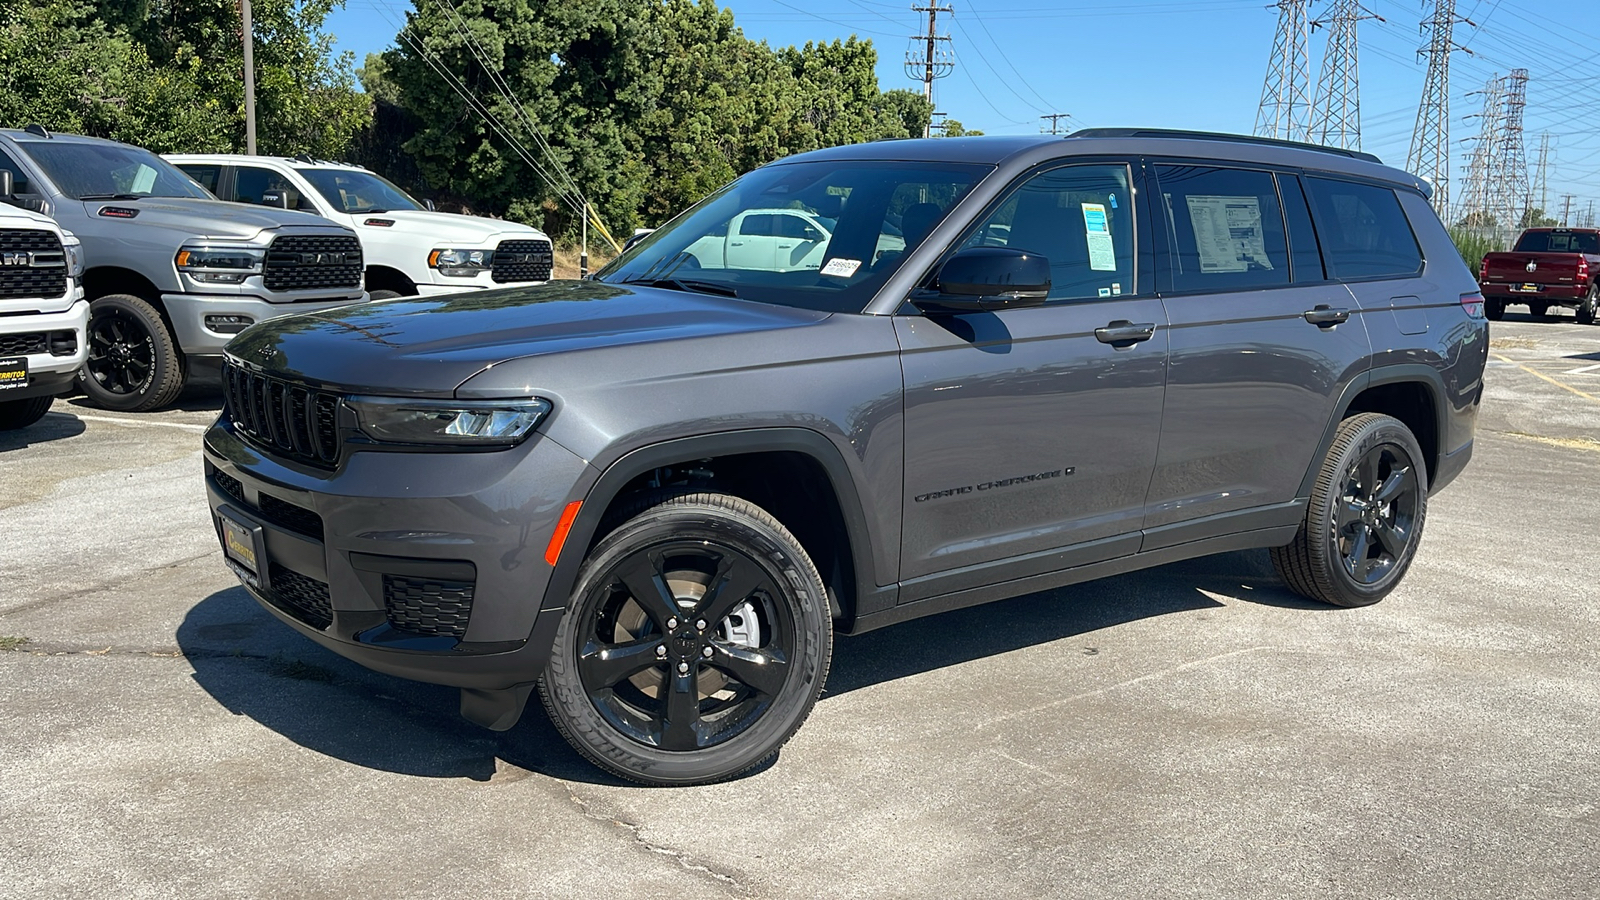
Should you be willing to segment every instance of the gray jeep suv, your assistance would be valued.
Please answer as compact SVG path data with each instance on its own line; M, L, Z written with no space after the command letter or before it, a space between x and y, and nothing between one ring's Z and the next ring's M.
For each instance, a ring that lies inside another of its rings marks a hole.
M730 183L621 255L591 280L430 299L408 298L268 321L228 346L226 409L204 438L207 491L227 563L266 609L315 642L381 672L461 687L461 713L490 729L510 728L536 685L554 722L584 756L621 776L660 785L731 778L771 757L804 720L826 681L833 633L855 634L903 620L1219 551L1267 547L1291 590L1340 607L1374 603L1397 587L1418 549L1429 495L1456 478L1470 456L1488 340L1481 296L1417 179L1364 154L1213 135L1104 129L1070 136L915 140L842 147L785 158Z

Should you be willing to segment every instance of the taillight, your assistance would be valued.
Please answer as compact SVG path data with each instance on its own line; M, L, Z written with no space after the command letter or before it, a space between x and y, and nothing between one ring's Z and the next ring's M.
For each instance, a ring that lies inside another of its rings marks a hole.
M1478 277L1479 283L1486 281L1488 274L1488 261L1486 257L1480 262L1480 267Z
M1468 316L1473 319L1482 319L1486 316L1484 310L1485 300L1481 292L1472 292L1460 294L1460 304Z
M1587 280L1589 276L1589 267L1586 258L1580 256L1578 260L1577 279L1580 282Z

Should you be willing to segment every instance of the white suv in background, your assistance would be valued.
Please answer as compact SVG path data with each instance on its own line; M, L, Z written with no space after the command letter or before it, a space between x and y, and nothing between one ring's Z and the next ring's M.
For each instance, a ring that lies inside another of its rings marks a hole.
M354 229L360 237L366 260L366 286L373 299L413 295L432 295L549 281L553 263L551 240L542 231L514 222L433 211L376 173L357 166L311 159L220 154L172 154L165 157L222 200L292 209L317 214Z

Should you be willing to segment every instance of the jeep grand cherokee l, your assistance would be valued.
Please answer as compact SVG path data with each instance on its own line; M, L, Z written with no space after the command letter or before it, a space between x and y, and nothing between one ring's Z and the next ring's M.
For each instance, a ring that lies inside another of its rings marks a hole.
M550 716L579 752L607 770L650 784L688 784L732 777L770 758L808 715L827 678L832 636L1214 552L1267 547L1291 590L1340 607L1374 603L1397 587L1419 548L1429 495L1454 479L1470 457L1488 340L1481 296L1417 179L1362 154L1250 139L1163 132L1099 131L1074 135L897 141L836 148L786 158L742 176L639 242L588 281L370 304L264 322L228 345L225 411L204 437L207 493L226 560L258 601L305 637L381 672L460 687L463 715L494 730L512 726L536 685ZM832 223L820 252L803 233L767 265L698 257L695 250L750 210L796 209Z

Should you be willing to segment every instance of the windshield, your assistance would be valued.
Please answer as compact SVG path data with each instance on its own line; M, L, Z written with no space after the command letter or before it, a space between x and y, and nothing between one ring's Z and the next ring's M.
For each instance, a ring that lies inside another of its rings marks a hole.
M370 172L347 169L302 169L298 170L313 186L323 198L337 210L353 214L399 210L420 210L422 206L393 184Z
M758 169L725 186L606 266L595 278L608 283L657 283L822 311L857 312L946 214L993 167L919 162L846 160L777 164Z
M147 197L213 199L212 195L174 166L147 150L127 145L108 143L83 143L51 140L19 142L17 146L31 158L63 194L74 199L109 199L123 197Z
M1524 252L1563 252L1593 254L1600 254L1600 235L1592 232L1570 232L1556 230L1524 233L1516 244L1515 251Z

